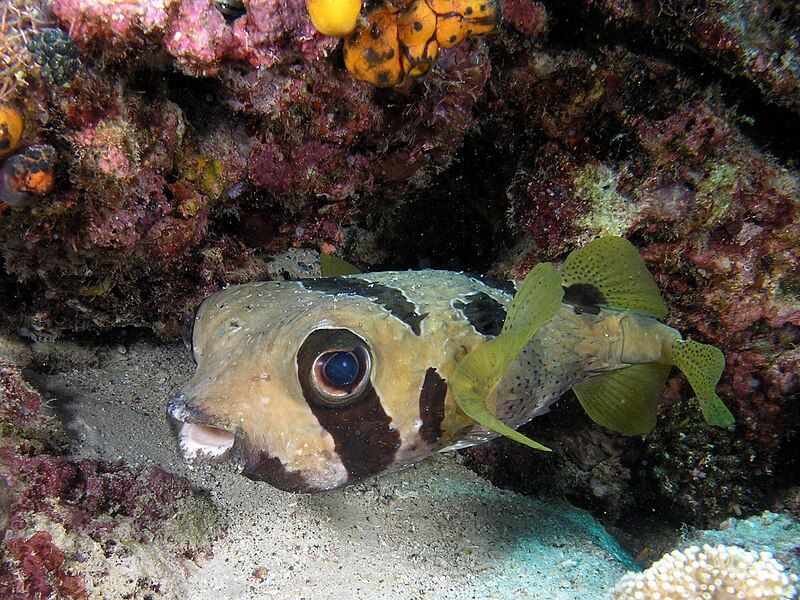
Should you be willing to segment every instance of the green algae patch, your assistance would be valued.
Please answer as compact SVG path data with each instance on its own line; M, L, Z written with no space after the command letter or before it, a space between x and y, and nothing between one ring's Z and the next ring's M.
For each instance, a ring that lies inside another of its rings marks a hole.
M706 178L699 183L697 190L697 198L706 208L708 212L705 220L709 226L714 226L721 221L730 208L739 180L739 174L735 167L727 163L722 162L713 164Z
M636 204L618 191L618 178L616 173L604 165L588 165L578 170L573 182L575 194L589 205L588 211L579 220L577 224L581 231L586 232L581 236L582 244L598 237L615 236L623 235L637 213Z
M185 161L181 164L181 170L184 177L196 185L199 191L213 203L221 198L228 188L225 172L225 165L221 160L201 155ZM193 207L191 206L182 207L182 212L187 217L195 214L205 207L203 203Z

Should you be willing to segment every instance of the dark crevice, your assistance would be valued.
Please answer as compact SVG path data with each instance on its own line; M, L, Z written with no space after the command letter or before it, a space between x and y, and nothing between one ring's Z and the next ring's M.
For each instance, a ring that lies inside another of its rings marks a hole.
M622 46L635 53L660 59L673 64L702 87L716 87L723 101L736 112L740 129L758 146L784 162L800 161L800 148L796 142L800 135L800 116L792 110L772 101L756 84L743 76L732 74L687 47L679 32L668 29L652 28L611 20L598 9L577 3L546 0L545 4L550 18L550 27L546 48L565 51L583 50L600 53L617 46Z
M404 203L379 217L377 224L366 227L373 231L377 225L378 235L385 259L372 270L416 268L462 269L467 268L479 273L486 272L508 247L511 236L507 229L505 214L508 202L505 194L515 173L519 159L494 141L491 135L475 132L469 136L449 167L435 178L431 185L415 194Z

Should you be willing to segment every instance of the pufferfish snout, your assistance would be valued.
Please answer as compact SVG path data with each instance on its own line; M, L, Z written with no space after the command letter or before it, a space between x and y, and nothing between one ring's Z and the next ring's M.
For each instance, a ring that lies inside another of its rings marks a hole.
M501 323L510 295L455 272L448 280L425 272L412 274L423 293L402 292L410 282L411 273L379 274L288 282L265 282L232 287L206 298L195 316L191 344L198 372L169 403L168 410L183 455L188 460L234 461L246 476L291 491L328 490L413 463L447 446L452 437L444 431L447 388L446 379L455 366L455 357L489 338L471 326L464 310L477 287ZM449 420L456 429L469 425L463 417Z
M229 459L236 441L236 431L209 424L214 421L201 413L181 394L171 399L168 404L168 415L175 434L179 441L181 451L186 459L193 459L202 456L208 459Z

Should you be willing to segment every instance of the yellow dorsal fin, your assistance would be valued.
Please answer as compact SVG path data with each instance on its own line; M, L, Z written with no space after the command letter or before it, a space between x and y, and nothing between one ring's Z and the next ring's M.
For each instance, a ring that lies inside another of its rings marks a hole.
M464 413L481 425L496 432L536 449L544 450L548 449L504 424L496 417L494 403L495 387L511 363L541 327L550 321L558 311L564 293L560 278L555 268L550 263L541 263L530 271L511 303L501 332L495 339L485 343L471 352L458 364L450 382L454 400Z
M590 286L600 293L596 303L615 308L633 310L659 319L667 315L667 309L658 290L637 249L629 242L622 237L610 236L597 239L583 247L572 252L566 259L561 274L564 286L569 294L571 290L580 290L581 286Z
M360 270L354 266L340 258L334 255L322 253L320 257L320 268L322 277L330 277L354 274L361 274Z
M596 423L618 432L631 435L643 435L655 428L660 396L671 367L663 364L651 363L633 365L619 370L606 373L586 380L576 386L574 391L586 413Z
M690 384L696 395L705 420L710 424L728 428L733 428L735 421L732 414L715 392L716 386L724 369L725 361L723 353L715 347L690 340L674 340L671 345L672 362L680 369Z

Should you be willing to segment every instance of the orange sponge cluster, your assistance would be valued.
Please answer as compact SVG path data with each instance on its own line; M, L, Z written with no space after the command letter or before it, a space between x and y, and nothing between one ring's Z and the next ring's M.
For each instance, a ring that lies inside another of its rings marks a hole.
M400 6L394 4L379 6L366 13L344 41L344 57L346 67L357 79L368 82L378 87L390 87L398 84L407 77L418 77L429 71L437 56L440 48L451 48L469 37L489 33L495 29L500 19L499 0L413 0Z

